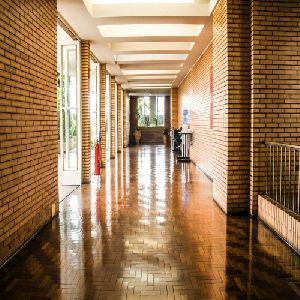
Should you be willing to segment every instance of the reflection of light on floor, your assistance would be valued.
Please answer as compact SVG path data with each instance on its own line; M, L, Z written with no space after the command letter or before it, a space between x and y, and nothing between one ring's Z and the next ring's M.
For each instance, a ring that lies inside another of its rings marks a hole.
M166 221L165 217L161 216L157 216L156 218L156 222L160 224L165 222Z
M129 191L130 187L130 158L129 151L127 151L126 154L126 190Z
M111 221L112 217L112 204L111 185L111 169L109 166L107 169L106 167L106 172L105 189L106 193L105 191L106 212L106 224L109 235L111 235L112 231L112 225Z
M118 186L119 173L118 162L119 164L118 155L116 155L115 160L115 164L114 168L115 168L114 180L114 184L115 196L114 198L117 212L118 212L119 198L119 184Z
M166 166L165 155L161 155L161 149L157 148L159 149L156 149L156 162L155 166L156 170L156 200L155 204L156 208L162 210L161 207L162 209L161 203L166 201L166 173L165 175L166 170Z
M147 219L141 219L140 221L139 219L139 223L145 225L150 225L150 221Z

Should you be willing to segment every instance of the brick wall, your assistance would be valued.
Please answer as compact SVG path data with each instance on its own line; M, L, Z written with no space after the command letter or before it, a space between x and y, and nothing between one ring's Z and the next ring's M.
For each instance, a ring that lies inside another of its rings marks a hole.
M213 195L215 200L225 212L232 213L249 212L249 184L250 162L250 100L251 96L250 89L251 80L250 69L250 6L248 0L220 0L213 11L213 42L206 50L182 83L179 88L179 97L178 112L179 124L182 124L182 109L189 109L190 127L195 131L194 144L191 148L191 158L209 177L213 178ZM211 102L210 91L210 79L213 75L213 125L210 121L210 106Z
M178 128L178 89L176 88L172 88L171 91L171 127L176 128Z
M110 107L111 107L110 113L111 119L110 118L111 130L111 135L110 139L111 143L111 158L115 158L116 146L116 97L115 80L115 76L111 76L110 85L111 83L110 94L111 103Z
M251 214L257 214L257 194L265 191L264 185L266 153L261 143L266 140L280 142L290 144L298 144L300 141L299 118L300 100L300 74L299 70L300 58L300 1L274 0L264 1L252 0L251 16L252 24L251 40L252 54L251 64L252 70L252 91L251 110L252 114L251 149L251 182L250 186L251 196Z
M101 139L100 143L101 147L101 167L105 167L106 165L106 114L106 110L105 112L106 104L106 64L100 64L100 131Z
M34 0L30 1L2 0L0 4L0 101L0 265L52 217L52 205L55 204L55 214L58 209L58 201L57 164L58 160L57 137L56 58L56 20L57 16L55 0Z
M122 92L121 85L119 84L117 84L117 151L118 153L121 152L122 148Z
M250 100L251 96L250 87L251 80L250 63L250 5L248 0L220 0L216 6L213 15L213 44L214 89L214 164L215 169L213 194L216 201L226 213L245 213L249 212L249 185L250 163Z
M215 8L213 15L213 53L214 93L214 141L214 173L213 196L216 202L221 206L224 211L227 211L227 190L228 174L227 170L228 156L228 81L228 59L227 20L227 0L220 0Z
M164 127L170 129L171 125L171 100L170 96L165 96L165 114L164 119L165 117Z
M189 113L191 128L194 132L194 141L191 150L191 158L205 173L211 177L213 177L213 158L212 154L213 142L213 131L210 127L210 67L212 66L213 50L213 46L211 44L195 65L178 89L179 114L180 124L182 123L182 109L188 109Z
M228 29L228 130L228 166L227 211L230 213L249 212L249 201L250 152L250 110L251 92L250 45L250 4L249 0L228 0L227 7Z
M129 112L127 92L126 90L123 90L123 97L122 101L123 105L123 142L123 146L125 149L128 145L129 141L129 133L128 135L129 127Z
M90 71L90 41L81 41L81 103L82 125L82 183L89 183L91 178L91 155L90 142L91 144L90 137L91 139L90 132L90 101L89 103L90 91L89 73Z

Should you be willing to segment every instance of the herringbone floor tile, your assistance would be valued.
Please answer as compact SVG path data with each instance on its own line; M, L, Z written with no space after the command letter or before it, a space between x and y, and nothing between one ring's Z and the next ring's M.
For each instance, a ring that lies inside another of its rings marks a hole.
M182 299L300 299L300 258L262 224L246 217L226 217L212 200L212 183L191 164L177 164L169 150L161 146L141 146L126 151L108 166L99 179L94 176L92 184L82 186L61 203L60 216L48 225L6 266L0 272L0 299Z

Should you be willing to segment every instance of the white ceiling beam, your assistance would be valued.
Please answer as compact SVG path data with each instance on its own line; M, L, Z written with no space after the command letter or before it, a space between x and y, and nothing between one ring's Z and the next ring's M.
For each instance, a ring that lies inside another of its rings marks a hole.
M110 45L113 52L117 54L139 54L137 53L146 54L156 54L160 53L181 54L187 53L194 47L194 42L138 42L134 42L130 43L126 42L120 43L113 43Z
M125 54L127 55L116 55L115 58L117 63L136 63L148 61L183 61L187 58L187 54L135 54L131 55Z
M138 4L135 3L133 4L126 3L122 4L97 4L90 2L93 0L84 0L86 6L90 13L93 18L118 17L150 16L186 16L190 17L199 16L209 16L210 12L210 7L209 3L199 4L191 3L176 3L172 4L168 3L162 3L158 4L156 3L148 4L150 3Z

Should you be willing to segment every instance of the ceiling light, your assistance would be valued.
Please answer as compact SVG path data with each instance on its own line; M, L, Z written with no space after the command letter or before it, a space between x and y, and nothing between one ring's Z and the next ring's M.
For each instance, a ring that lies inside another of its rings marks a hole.
M155 36L162 37L197 37L201 33L203 26L198 24L127 24L125 25L99 25L98 28L100 32L103 37L109 37L113 38L122 37L151 37Z

